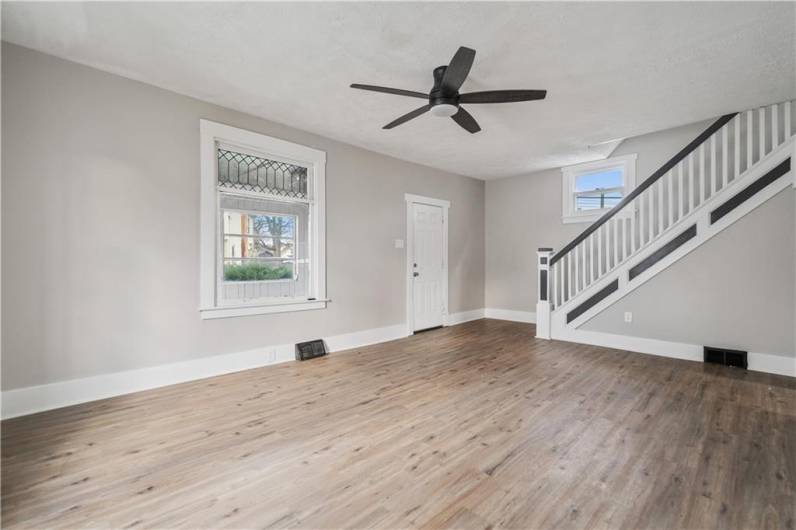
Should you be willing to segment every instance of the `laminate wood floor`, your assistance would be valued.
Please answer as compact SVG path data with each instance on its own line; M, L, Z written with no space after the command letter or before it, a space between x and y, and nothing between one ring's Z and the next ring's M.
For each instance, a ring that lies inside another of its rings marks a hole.
M533 325L481 320L301 363L287 363L139 393L6 421L2 425L2 521L4 528L438 528L794 528L796 491L796 380L597 347L534 339Z

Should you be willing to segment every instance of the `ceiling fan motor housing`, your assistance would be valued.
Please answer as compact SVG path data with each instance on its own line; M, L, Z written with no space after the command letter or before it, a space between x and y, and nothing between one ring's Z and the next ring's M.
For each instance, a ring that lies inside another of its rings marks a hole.
M438 114L434 112L434 108L439 105L446 105L456 107L458 107L459 100L459 96L458 92L449 93L445 93L442 86L442 82L447 66L443 65L433 69L434 85L429 94L429 103L432 107L432 113L436 115L449 116L453 115L446 112Z

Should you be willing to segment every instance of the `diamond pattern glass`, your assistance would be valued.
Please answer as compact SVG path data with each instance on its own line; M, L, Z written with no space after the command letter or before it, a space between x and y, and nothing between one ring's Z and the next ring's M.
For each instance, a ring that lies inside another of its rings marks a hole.
M301 199L307 199L307 168L243 153L218 148L218 184L226 189L252 191L282 197Z

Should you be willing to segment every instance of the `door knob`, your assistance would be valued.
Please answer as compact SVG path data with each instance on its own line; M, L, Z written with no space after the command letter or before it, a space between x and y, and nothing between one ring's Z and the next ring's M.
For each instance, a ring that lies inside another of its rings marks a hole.
M419 273L417 272L413 272L413 276L416 277L420 276L419 275Z

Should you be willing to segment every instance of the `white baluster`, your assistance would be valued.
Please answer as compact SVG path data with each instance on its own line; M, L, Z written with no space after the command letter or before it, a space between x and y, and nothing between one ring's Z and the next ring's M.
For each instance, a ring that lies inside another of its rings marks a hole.
M615 220L615 218L611 218L605 225L606 229L606 258L608 267L607 268L608 271L612 270L615 265L615 262L613 258L613 250L615 247L615 241L613 231L613 223Z
M658 230L657 232L659 236L663 233L664 215L664 190L663 181L666 177L666 174L657 181L658 209Z
M685 199L684 178L684 164L682 160L678 164L678 171L679 175L677 201L677 205L678 211L677 218L678 220L682 218L684 214L685 207L684 203Z
M674 178L675 172L673 168L667 175L668 185L668 223L667 227L671 226L674 221L674 204L675 200L674 191Z
M725 124L722 130L722 182L721 186L722 190L727 184L729 179L729 173L728 162L729 158L728 147L728 138L729 124Z
M654 234L654 198L653 194L654 190L654 186L652 185L647 189L647 194L649 207L648 230L648 235L647 242L651 242L653 238Z
M561 259L554 264L554 281L555 279L554 292L555 306L558 307L561 305Z
M618 266L619 263L618 258L618 252L620 244L618 227L619 223L619 218L618 220L616 216L612 219L614 228L613 249L613 253L614 267Z
M566 293L567 291L566 299L567 301L571 299L573 295L573 266L572 253L571 251L566 254L567 266L567 286Z
M759 156L758 160L760 160L764 157L766 153L765 148L765 138L766 134L765 119L765 108L761 107L758 112L759 120Z
M740 155L741 147L740 142L741 130L740 126L741 122L741 114L738 114L734 119L735 130L734 131L734 178L737 178L740 174Z
M638 248L643 247L644 236L645 232L646 220L646 211L644 203L644 193L642 192L636 199L637 217L637 221L638 225L637 229L638 235Z
M623 221L622 226L622 261L624 262L629 255L632 251L630 245L631 245L630 238L631 229L632 223L632 216L629 216Z
M698 191L699 195L697 199L697 205L701 204L705 197L705 148L704 143L699 146L699 182Z
M588 253L587 240L584 240L581 244L581 252L580 250L581 264L580 263L581 270L580 276L581 284L581 290L583 290L587 287L588 283L588 268L587 255Z
M710 141L711 156L710 165L710 185L708 188L711 197L715 194L716 186L717 163L716 146L717 142L716 140L717 136L715 133L711 136Z
M771 121L771 130L772 136L771 147L772 151L779 145L778 116L778 105L774 103L771 107L772 120Z
M630 254L634 253L636 249L636 238L638 231L637 224L638 226L637 220L636 222L637 217L640 213L640 207L639 200L638 196L633 202L633 212L630 218Z
M576 296L579 291L580 267L580 258L578 249L582 246L577 245L572 252L574 256L575 263L574 268L575 272L574 279L574 292Z
M603 273L602 250L602 225L596 229L597 239L597 278L601 277Z
M753 149L753 111L748 109L747 114L747 150L746 171L752 166L754 162Z
M787 101L785 104L784 113L785 114L784 119L784 139L787 140L793 133L791 129L791 101Z
M696 198L694 176L695 176L694 163L695 157L692 151L692 153L688 155L688 193L690 206L689 209L689 214L696 206Z

